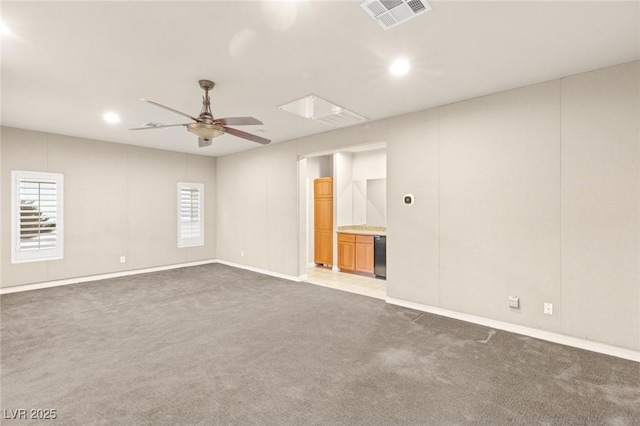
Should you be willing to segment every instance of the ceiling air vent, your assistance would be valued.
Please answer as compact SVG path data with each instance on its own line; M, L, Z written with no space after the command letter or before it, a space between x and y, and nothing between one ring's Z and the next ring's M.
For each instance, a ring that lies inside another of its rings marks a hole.
M367 0L360 5L383 29L387 30L401 24L422 14L431 10L431 6L424 0Z
M343 127L365 121L366 118L352 111L346 109L314 95L309 95L305 97L277 107L283 110L301 116L305 118L314 120L333 127Z

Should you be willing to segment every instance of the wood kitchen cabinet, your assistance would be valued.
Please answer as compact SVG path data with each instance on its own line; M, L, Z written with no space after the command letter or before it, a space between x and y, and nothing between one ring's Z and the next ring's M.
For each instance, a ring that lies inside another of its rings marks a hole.
M333 265L333 178L320 178L314 180L314 262L318 265Z
M368 236L356 235L355 252L355 271L369 274L374 274L374 245L373 236Z
M338 267L342 270L349 272L355 272L367 274L373 274L374 270L374 249L373 236L338 233Z
M355 235L351 234L346 234L338 233L338 266L340 270L351 271L355 271Z

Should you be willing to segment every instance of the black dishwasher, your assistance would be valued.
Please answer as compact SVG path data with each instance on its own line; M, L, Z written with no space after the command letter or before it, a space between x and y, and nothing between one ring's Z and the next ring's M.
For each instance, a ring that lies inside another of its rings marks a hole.
M380 236L376 235L374 238L374 273L376 277L382 278L386 279L386 236Z

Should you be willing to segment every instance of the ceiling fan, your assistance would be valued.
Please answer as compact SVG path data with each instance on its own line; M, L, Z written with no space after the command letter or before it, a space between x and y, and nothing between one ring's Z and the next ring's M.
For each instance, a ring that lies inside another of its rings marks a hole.
M263 123L255 118L251 117L240 117L214 118L211 111L210 103L209 90L213 89L215 83L209 80L199 80L199 85L205 92L203 99L202 109L200 114L197 118L190 115L150 100L142 99L141 100L173 112L191 119L195 122L193 123L188 123L164 125L155 125L149 124L143 127L133 128L129 130L144 130L180 126L186 126L188 131L198 136L199 140L199 147L211 146L213 138L220 136L226 133L255 142L262 144L270 144L270 140L236 129L226 126L255 125L262 125Z

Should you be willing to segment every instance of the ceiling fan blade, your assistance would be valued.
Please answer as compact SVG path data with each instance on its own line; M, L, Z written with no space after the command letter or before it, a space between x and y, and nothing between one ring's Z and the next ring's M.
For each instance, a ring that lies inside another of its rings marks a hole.
M260 137L234 128L224 127L226 133L242 138L265 145L270 143L271 141L265 138Z
M229 117L225 118L215 119L215 122L219 123L226 126L228 125L232 126L245 125L262 125L263 123L259 120L253 117Z
M136 128L131 128L128 130L138 130L157 129L169 127L181 126L185 126L191 123L186 123L188 124L179 124L165 125L151 126L147 126Z
M201 121L199 119L182 112L150 100L142 99L140 100L146 102L147 102L162 108L173 112L191 119L197 122Z

